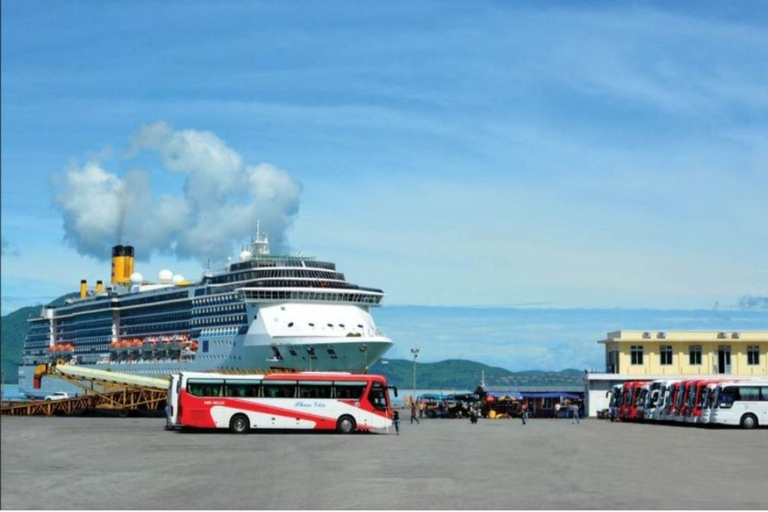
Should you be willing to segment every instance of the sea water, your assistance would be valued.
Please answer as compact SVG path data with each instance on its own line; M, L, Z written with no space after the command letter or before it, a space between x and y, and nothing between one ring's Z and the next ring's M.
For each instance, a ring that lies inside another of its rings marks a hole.
M18 385L2 384L2 400L16 400L23 399L26 397L19 390Z
M514 371L534 370L557 371L568 368L601 372L605 370L605 346L597 341L605 339L608 332L623 330L662 331L682 330L705 331L768 331L768 310L741 310L723 309L695 310L613 309L565 309L543 308L385 306L372 312L381 332L393 340L393 346L385 355L385 359L413 359L411 349L418 348L417 363L436 362L451 359L470 360Z

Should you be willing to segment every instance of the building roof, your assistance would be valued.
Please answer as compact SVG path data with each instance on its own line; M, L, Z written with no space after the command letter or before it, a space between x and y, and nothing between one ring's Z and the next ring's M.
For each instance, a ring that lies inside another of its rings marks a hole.
M730 343L749 342L768 342L768 331L690 331L634 330L621 330L607 333L606 339L598 340L598 343L630 342L634 343L641 342L673 342L677 341L696 342L726 342Z
M583 384L573 384L569 385L547 386L489 386L484 389L488 393L501 393L505 392L518 393L554 393L583 392L584 387Z
M591 373L587 375L587 380L592 381L644 381L667 380L703 380L726 379L757 381L767 380L765 375L748 375L726 374L668 374L664 375L658 374L628 374L606 373Z

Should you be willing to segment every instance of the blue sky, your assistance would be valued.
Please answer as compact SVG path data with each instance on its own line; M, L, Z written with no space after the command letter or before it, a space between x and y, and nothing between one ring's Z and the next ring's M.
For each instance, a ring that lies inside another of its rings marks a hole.
M140 257L139 270L150 279L163 267L197 278L208 255L216 263L248 236L258 214L282 247L335 262L353 283L383 288L391 305L689 308L730 307L745 295L768 296L768 10L765 2L513 2L31 2L12 0L2 2L2 314L76 290L80 279L109 279L105 249L117 239L111 203L94 196L127 189L130 235ZM102 188L81 188L86 176Z

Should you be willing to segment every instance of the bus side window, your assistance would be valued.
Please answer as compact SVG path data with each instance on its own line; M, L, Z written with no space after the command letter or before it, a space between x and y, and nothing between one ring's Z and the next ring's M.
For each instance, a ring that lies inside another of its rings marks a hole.
M295 397L296 390L296 386L291 384L285 384L265 383L263 387L264 391L264 397L271 398L291 398Z
M743 386L739 388L739 400L750 401L760 401L760 388L756 386Z
M357 400L361 397L363 393L365 388L365 384L349 383L351 384L337 382L335 386L335 397L338 399L353 399Z

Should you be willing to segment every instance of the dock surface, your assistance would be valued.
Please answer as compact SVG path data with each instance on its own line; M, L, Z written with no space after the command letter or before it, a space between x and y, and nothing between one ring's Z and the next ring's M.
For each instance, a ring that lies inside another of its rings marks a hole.
M2 470L0 502L3 509L587 509L764 509L768 503L768 430L706 429L656 425L619 423L590 419L573 426L569 420L533 419L524 427L519 420L482 420L475 426L464 420L423 420L420 425L410 425L405 414L400 436L382 433L347 435L290 432L232 435L226 432L183 433L163 430L164 418L2 417Z

